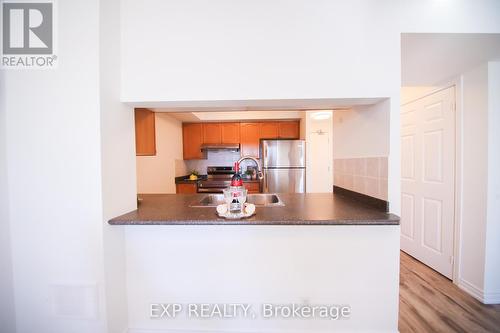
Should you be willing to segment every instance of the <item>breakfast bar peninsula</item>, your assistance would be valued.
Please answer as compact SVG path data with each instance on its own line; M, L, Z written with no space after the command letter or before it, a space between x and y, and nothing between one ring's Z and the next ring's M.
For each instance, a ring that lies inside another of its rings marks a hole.
M247 219L227 220L219 217L216 212L217 197L212 197L208 194L185 194L142 195L136 210L110 220L109 223L125 229L129 324L137 332L286 332L376 331L397 332L399 287L399 218L379 207L351 197L335 193L321 194L278 194L271 198L268 193L247 198L256 204L256 214ZM236 304L249 307L247 313L241 312L236 316L197 318L190 317L188 310L191 304L198 307L205 303L209 309ZM298 309L288 315L287 308L312 308L322 306L332 309L349 309L341 317L302 316ZM158 317L160 304L177 304L185 310L174 317ZM276 310L272 315L264 310L266 306Z

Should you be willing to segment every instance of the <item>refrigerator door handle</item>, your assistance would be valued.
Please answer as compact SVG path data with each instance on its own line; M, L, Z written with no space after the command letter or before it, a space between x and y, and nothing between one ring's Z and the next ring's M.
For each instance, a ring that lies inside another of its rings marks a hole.
M268 193L269 192L268 189L268 176L267 172L264 172L264 193Z

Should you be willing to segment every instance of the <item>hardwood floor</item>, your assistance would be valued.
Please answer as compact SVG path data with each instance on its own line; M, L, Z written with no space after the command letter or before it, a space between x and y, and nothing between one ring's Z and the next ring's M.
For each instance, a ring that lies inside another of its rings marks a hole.
M401 252L400 291L399 332L500 332L500 305L484 305L467 294L446 278L405 253Z

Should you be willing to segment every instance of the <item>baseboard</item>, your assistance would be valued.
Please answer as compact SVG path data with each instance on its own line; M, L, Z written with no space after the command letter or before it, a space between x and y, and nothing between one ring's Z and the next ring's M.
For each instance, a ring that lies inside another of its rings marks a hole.
M135 330L130 330L126 333L259 333L256 331L251 332L239 331L224 331L216 330L218 331L210 330L188 330L182 329L154 330L149 329L145 330L137 330L133 329Z
M200 330L178 329L129 329L126 333L277 333L283 331L269 331L263 332L259 331L237 330L228 331L226 330L223 331L219 330ZM304 331L293 331L290 333L311 333ZM328 333L326 332L318 332L321 333ZM289 332L288 330L285 332Z
M232 331L210 330L198 330L176 329L129 329L126 333L285 333L313 333L311 332L320 333L329 333L332 331L326 331L296 330L284 330L260 331L252 331L242 330ZM357 330L358 333L382 333L380 331L372 330ZM387 333L398 333L398 329L393 331L389 330L387 331L382 331L382 332ZM339 330L335 332L344 332L352 330L342 331L344 330Z
M484 304L500 304L500 292L496 292L492 293L485 293L484 296Z
M500 292L486 293L482 289L467 281L463 279L459 279L458 287L466 292L484 304L500 304Z
M215 330L207 329L203 330L177 329L130 329L125 333L278 333L278 331L268 331L264 332L252 330L231 330L233 331L225 330ZM293 331L290 333L309 333L311 332L299 331Z

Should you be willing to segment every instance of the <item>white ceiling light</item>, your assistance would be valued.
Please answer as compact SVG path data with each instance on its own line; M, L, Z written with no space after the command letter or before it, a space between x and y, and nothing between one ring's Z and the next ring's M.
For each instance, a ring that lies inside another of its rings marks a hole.
M321 112L316 112L311 115L312 118L316 120L322 120L329 119L331 116L331 111L323 111Z

